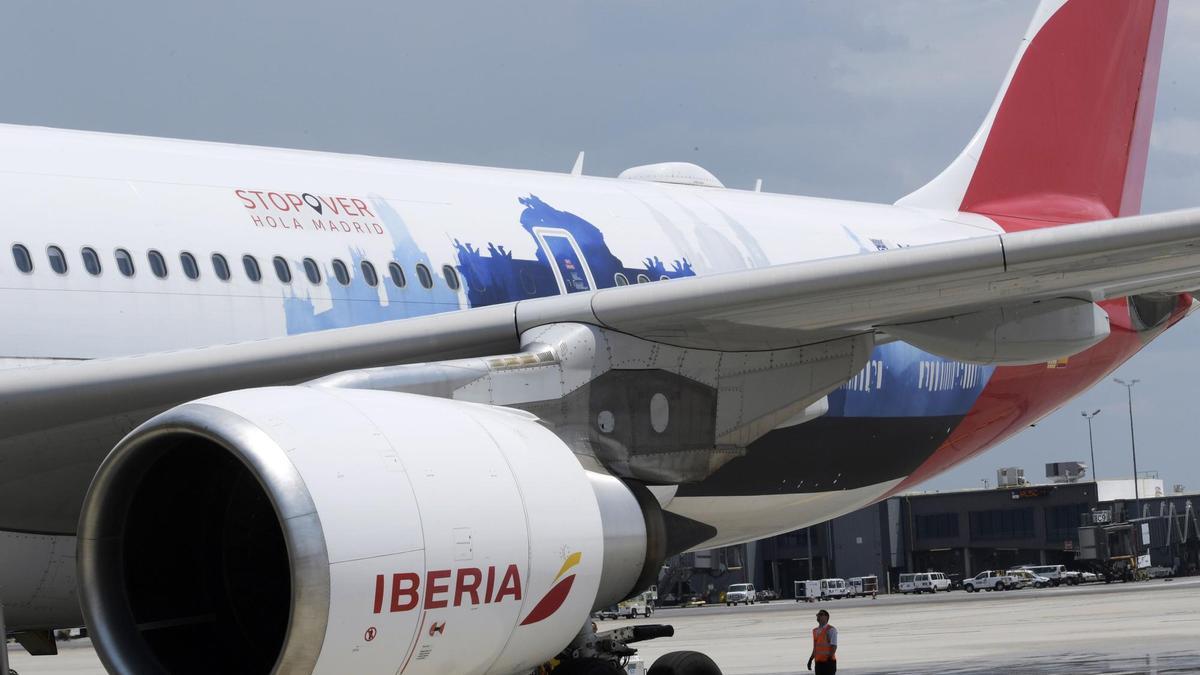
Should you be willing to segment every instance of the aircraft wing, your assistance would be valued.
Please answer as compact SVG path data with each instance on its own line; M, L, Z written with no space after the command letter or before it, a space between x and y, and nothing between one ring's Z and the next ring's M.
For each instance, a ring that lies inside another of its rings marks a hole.
M793 347L868 332L886 333L908 339L942 329L937 320L1067 298L1092 301L1138 294L1200 289L1200 208L1005 234L715 275L551 297L452 313L252 342L0 372L0 514L20 514L21 477L50 472L67 482L85 486L102 458L121 436L149 417L178 403L227 390L299 382L346 370L394 364L512 353L519 349L521 333L537 326L568 322L592 324L655 341L693 348L739 351ZM72 522L76 506L64 503L60 523ZM18 525L0 521L0 528Z
M648 339L720 349L773 348L783 344L803 344L898 324L910 324L984 309L1067 297L1092 301L1155 292L1186 292L1200 287L1200 208L967 239L672 282L601 291L588 298L560 297L518 316L527 324L556 304L602 325Z

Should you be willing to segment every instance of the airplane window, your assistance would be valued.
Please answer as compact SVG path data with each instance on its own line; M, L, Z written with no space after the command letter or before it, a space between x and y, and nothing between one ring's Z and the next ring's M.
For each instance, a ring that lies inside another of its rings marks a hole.
M534 295L537 290L536 281L525 268L520 271L519 277L523 288L528 295Z
M88 247L84 247L81 251L81 255L86 271L93 276L100 276L102 269L100 259L95 249Z
M668 276L662 275L659 280L662 281L670 280Z
M33 262L28 250L23 244L13 244L12 250L14 261L19 271L23 273L30 273L33 269Z
M168 272L165 260L161 253L156 250L150 250L147 255L152 272L156 277L161 279L166 278Z
M418 278L422 287L428 289L433 287L433 281L431 273L427 266L423 264L418 264L416 267Z
M313 258L305 258L303 261L303 266L308 280L313 284L320 284L321 280L321 272L319 267Z
M230 269L226 259L222 254L214 253L211 257L212 266L217 277L223 281L228 281L231 277Z
M277 256L273 258L273 265L279 281L286 284L290 284L292 280L292 274L288 263L282 256Z
M256 283L260 282L262 277L259 265L255 257L248 254L243 256L243 261L244 269L249 280Z
M629 281L627 277L622 273L619 272L614 275L614 281L617 286L625 286L629 285Z
M180 255L181 266L185 275L188 279L195 280L199 278L200 272L196 259L190 252L182 252Z
M130 253L124 249L116 249L114 254L117 263L118 269L123 276L132 277L135 273L134 261Z
M443 275L448 287L452 290L458 290L460 286L460 281L456 271L452 265L445 265L442 269Z
M68 268L66 258L61 248L55 245L47 246L47 254L50 265L54 272L60 275L67 274Z
M399 288L405 287L406 283L406 278L402 268L398 263L391 262L388 267L390 276L395 286Z
M340 284L344 286L349 285L350 281L350 276L346 265L339 259L334 259L332 263L332 267L336 278Z
M376 287L378 283L378 276L372 263L364 260L360 263L360 268L363 274L364 279L369 286Z
M646 283L650 283L650 278L645 274L638 274L636 278L638 284Z

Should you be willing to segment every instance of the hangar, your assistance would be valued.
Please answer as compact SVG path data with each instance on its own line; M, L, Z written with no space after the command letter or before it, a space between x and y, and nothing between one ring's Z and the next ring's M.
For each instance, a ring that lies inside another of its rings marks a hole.
M686 595L716 596L730 584L750 582L760 589L773 589L782 597L790 597L793 580L878 575L882 591L904 571L941 571L955 579L972 576L983 570L1030 564L1079 565L1081 554L1079 527L1094 520L1117 523L1139 516L1134 502L1141 502L1141 515L1166 518L1175 515L1169 526L1176 531L1171 540L1189 542L1168 561L1178 574L1193 574L1200 570L1196 547L1200 544L1200 524L1196 523L1194 509L1200 505L1200 493L1187 493L1178 484L1168 491L1159 477L1140 477L1135 498L1134 480L1082 480L1075 478L1041 484L1028 483L1019 469L999 469L997 485L949 491L903 493L835 519L748 544L683 554L668 561L660 577L659 594L668 601Z

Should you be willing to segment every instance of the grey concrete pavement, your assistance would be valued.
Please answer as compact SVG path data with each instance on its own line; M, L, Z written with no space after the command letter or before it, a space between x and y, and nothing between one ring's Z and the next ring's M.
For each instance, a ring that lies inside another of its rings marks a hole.
M781 601L762 606L659 611L648 622L671 623L676 629L675 637L637 645L647 664L662 653L684 649L702 651L714 658L726 675L767 675L805 672L817 607L828 609L839 632L839 673L855 674L878 673L1200 673L1200 582L1183 580L970 594L958 592L928 596L896 596L812 604Z
M877 599L842 600L815 604L778 601L765 605L729 608L723 606L681 610L661 610L649 619L633 623L670 623L676 627L676 637L637 644L647 663L663 653L684 649L702 651L713 657L727 675L767 675L804 673L817 607L828 609L840 633L839 674L932 673L975 675L990 673L1066 674L1143 673L1158 675L1200 672L1200 579L971 594L958 592L928 596L882 596ZM100 675L104 672L86 639L62 644L58 657L30 657L14 645L11 666L23 675ZM629 622L601 622L601 630Z

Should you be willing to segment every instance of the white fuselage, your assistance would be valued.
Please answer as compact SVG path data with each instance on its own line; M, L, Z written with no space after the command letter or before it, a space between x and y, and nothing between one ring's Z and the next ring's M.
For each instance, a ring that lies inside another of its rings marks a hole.
M562 231L554 222L528 231L522 227L523 198L535 197L552 210L576 216L599 229L607 248L629 268L646 268L645 259L659 258L667 270L684 261L699 275L989 234L1000 228L976 214L937 213L908 208L669 184L11 126L0 126L0 202L6 206L5 249L0 255L0 312L6 319L0 345L4 366L28 360L95 358L235 342L471 307L468 278L457 291L444 280L443 267L462 265L456 243L475 248L486 265L502 249L518 260L535 261L540 247L554 256L544 235ZM21 273L9 248L24 245L32 260L33 272ZM46 250L61 247L68 265L65 275L54 272ZM97 251L101 274L89 274L80 255L85 246ZM363 283L360 259L372 263L380 279L376 288ZM197 259L199 278L188 279L179 258L186 251ZM129 251L134 275L123 276L114 257L117 249ZM159 251L167 265L165 279L152 274L149 251ZM212 254L222 254L232 272L225 282L214 273ZM293 280L281 283L271 262L278 255L287 261ZM262 281L248 280L242 258L249 253L257 260ZM398 289L387 273L391 262L400 264L407 286ZM302 261L309 257L320 267L320 283L309 282ZM344 286L335 278L334 259L344 262L352 280ZM429 268L433 288L421 287L417 264ZM587 274L587 285L610 287L615 281Z
M999 226L977 215L624 179L613 179L0 125L0 198L5 214L0 264L0 368L38 365L59 360L90 359L237 342L457 310L517 299L618 285L725 272L997 233ZM1 575L11 626L72 625L78 621L72 532L0 532L0 549L10 573ZM722 543L753 538L837 515L877 500L899 482L890 480L855 489L817 493L721 497L675 497L673 487L655 489L667 509L714 524L723 534ZM252 256L262 278L250 279L243 257ZM228 280L219 277L212 256L221 256L229 270ZM280 281L274 258L283 258L291 282ZM316 264L319 282L308 280L305 258ZM390 266L398 264L405 285L395 284ZM155 274L154 255L165 264L165 276ZM378 278L372 286L362 263L367 262ZM182 255L190 254L197 266L187 270Z

